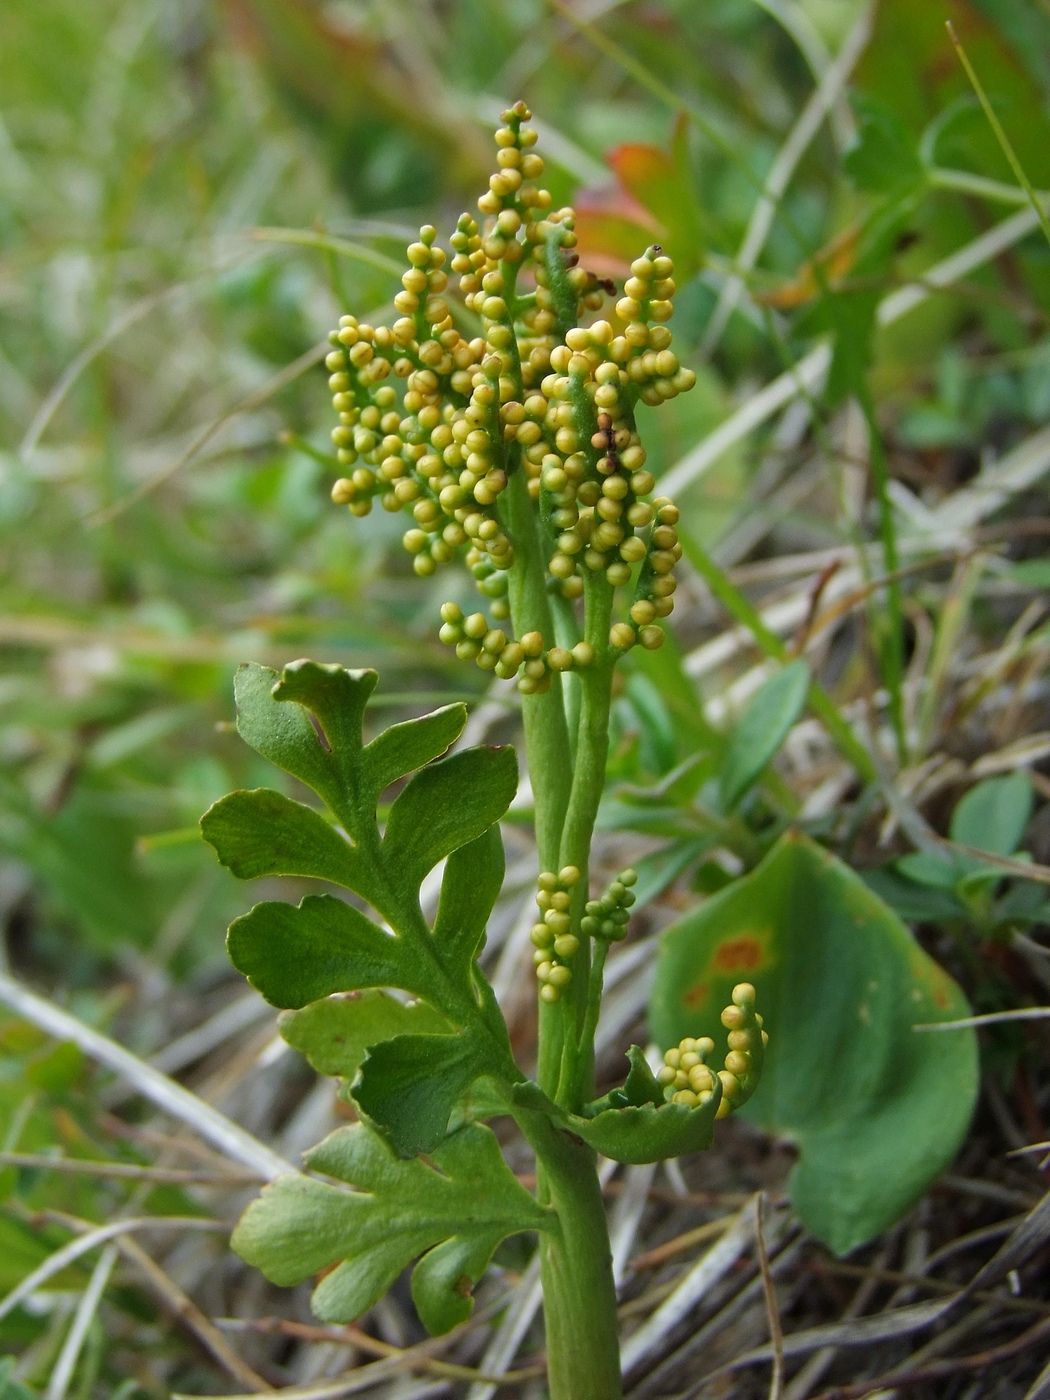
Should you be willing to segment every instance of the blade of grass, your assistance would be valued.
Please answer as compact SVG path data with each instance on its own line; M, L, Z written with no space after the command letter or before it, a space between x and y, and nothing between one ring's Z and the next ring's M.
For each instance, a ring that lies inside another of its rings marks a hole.
M595 25L572 11L563 0L547 0L551 7L597 50L613 62L661 102L675 111L682 111L699 131L737 168L760 196L763 191L763 181L752 169L742 155L742 146L726 135L690 101L672 89L639 60Z
M889 472L882 440L869 392L866 385L857 396L868 428L871 467L878 507L878 530L883 549L887 607L887 627L878 629L876 636L884 682L888 691L890 716L895 737L899 764L903 768L908 764L908 748L904 717L903 690L904 666L904 619L900 585L898 577L899 563L896 529L889 493Z
M328 234L305 229L266 227L252 229L248 236L255 241L267 243L278 243L302 246L336 254L365 264L398 277L404 272L404 264L363 244Z
M233 268L244 266L267 256L266 251L246 256L238 253L141 299L116 316L107 329L86 345L70 362L41 403L26 430L18 449L19 460L28 462L55 414L73 386L96 358L127 330L170 301L177 299L191 290L203 290L211 279Z
M738 623L749 630L765 654L781 662L791 659L788 646L766 625L758 611L715 562L695 537L690 543L689 560L704 579L714 596ZM808 703L824 724L839 751L867 783L877 781L878 772L866 748L857 738L830 696L817 681L812 681L808 695Z
M204 428L176 460L110 505L91 514L84 523L91 530L109 523L168 482L199 456L205 446L238 416L258 408L305 372L322 362L331 346L325 341L312 347L263 383L260 387L244 397Z
M1021 164L1006 133L999 120L961 41L958 37L950 19L946 24L946 29L969 81L1002 150L1019 183L1023 188L1036 214L1045 237L1050 243L1050 220L1044 207Z
M103 1251L93 1270L87 1286L81 1296L71 1325L49 1380L44 1400L64 1400L90 1327L96 1315L119 1252L116 1244L109 1244Z
M39 1154L2 1151L0 1155L0 1166L11 1166L43 1171L55 1171L101 1178L118 1179L161 1184L214 1186L226 1189L258 1184L259 1179L256 1174L203 1172L163 1167L147 1167L129 1163L58 1157Z

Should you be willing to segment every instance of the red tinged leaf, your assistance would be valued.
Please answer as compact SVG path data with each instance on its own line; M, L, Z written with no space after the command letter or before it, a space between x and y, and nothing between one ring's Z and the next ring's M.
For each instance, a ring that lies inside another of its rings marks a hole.
M622 143L606 157L617 182L604 189L582 192L577 198L579 251L586 266L597 273L625 277L631 263L651 242L659 242L674 260L679 281L698 269L703 253L702 220L689 156L687 119L683 113L677 119L669 149L646 143Z

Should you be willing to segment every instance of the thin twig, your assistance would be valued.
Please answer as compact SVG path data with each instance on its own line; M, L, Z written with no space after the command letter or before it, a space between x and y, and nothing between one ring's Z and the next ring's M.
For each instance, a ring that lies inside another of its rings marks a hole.
M105 1178L123 1179L175 1185L213 1186L223 1188L234 1188L259 1184L258 1174L199 1172L170 1168L147 1167L134 1164L80 1159L16 1152L0 1152L0 1165L39 1170L47 1170Z
M274 1388L239 1356L219 1330L169 1275L135 1240L125 1238L117 1242L121 1252L147 1279L165 1307L182 1323L213 1358L238 1382L248 1385L254 1393L269 1392Z
M33 1293L84 1254L109 1240L136 1230L162 1228L183 1230L198 1229L228 1233L228 1227L218 1222L198 1217L168 1217L159 1216L124 1219L90 1229L53 1253L40 1265L23 1279L0 1303L0 1319L5 1317ZM62 1223L71 1228L79 1228L63 1218Z
M126 1049L57 1006L32 992L12 977L0 971L0 1000L24 1018L59 1039L73 1042L87 1055L113 1070L164 1111L186 1123L229 1158L257 1172L261 1179L269 1181L282 1174L297 1172L294 1167L242 1128L196 1095L161 1073Z
M264 1318L245 1320L225 1319L217 1320L215 1325L226 1331L249 1331L255 1333L292 1336L305 1341L350 1347L381 1358L401 1358L407 1369L417 1369L452 1379L475 1381L497 1385L517 1384L546 1375L546 1365L536 1365L497 1375L439 1359L428 1354L416 1353L414 1348L401 1348L374 1337L351 1323L341 1328L317 1326L280 1318ZM423 1343L423 1347L433 1349L433 1343ZM449 1337L441 1339L449 1345Z
M638 1272L655 1268L677 1255L690 1249L695 1245L722 1234L734 1223L735 1217L730 1215L720 1219L706 1222L674 1238L639 1255L631 1261L631 1271Z
M773 1360L769 1394L769 1400L781 1400L784 1376L783 1336L774 1284L764 1238L764 1216L765 1192L759 1192L756 1202L756 1243L773 1354Z
M960 1373L984 1369L1023 1353L1050 1336L1050 1319L1035 1325L1009 1342L982 1352L936 1362L910 1371L892 1372L882 1377L834 1388L821 1394L816 1400L857 1400L885 1389L910 1387L949 1377Z

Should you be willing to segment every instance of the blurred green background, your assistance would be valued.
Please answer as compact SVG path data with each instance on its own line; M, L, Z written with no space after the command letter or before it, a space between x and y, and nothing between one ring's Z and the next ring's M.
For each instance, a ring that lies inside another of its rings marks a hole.
M888 207L898 246L875 275L885 285L971 239L1001 211L955 190L907 187L923 132L938 164L1009 182L1010 174L943 35L943 17L954 15L1034 181L1050 183L1045 117L1050 68L1046 9L1017 0L926 5L884 0L854 83L867 108L840 101L800 160L750 283L767 296L731 318L714 351L703 341L725 266L739 248L761 184L821 71L861 13L854 0L735 0L577 4L577 26L542 0L334 0L6 1L0 64L0 827L0 907L12 926L15 954L89 987L98 963L140 951L184 967L216 957L230 894L209 853L187 834L205 804L248 775L229 731L231 666L243 658L280 662L304 653L379 667L385 692L477 689L482 678L447 662L433 638L436 605L450 584L417 582L396 546L399 523L379 514L361 529L327 504L329 407L314 351L340 312L382 309L398 286L387 265L423 217L446 229L488 168L491 123L503 103L524 95L537 113L557 199L585 191L584 249L614 270L660 224L681 268L676 332L702 374L700 388L652 422L652 454L667 467L819 330L799 269L838 235L863 236ZM990 433L1005 441L1050 410L1050 350L1044 337L1050 249L1030 237L955 297L939 297L880 342L873 374L889 427L923 472L948 488ZM746 516L760 453L753 443L733 453L688 496L693 528L714 543ZM794 527L804 544L843 539L846 524L820 504ZM861 177L840 154L857 140L857 113L868 112L880 138Z

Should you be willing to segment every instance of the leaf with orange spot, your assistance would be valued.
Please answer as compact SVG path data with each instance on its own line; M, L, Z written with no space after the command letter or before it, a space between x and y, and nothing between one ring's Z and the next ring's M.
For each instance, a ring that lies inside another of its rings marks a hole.
M978 1085L976 1041L972 1028L916 1035L914 1025L963 1018L970 1012L960 988L921 948L904 925L852 870L806 837L789 832L755 871L717 894L665 933L650 1009L650 1029L659 1046L672 1046L685 1036L719 1035L719 1015L737 981L752 981L770 1038L761 1083L745 1112L770 1132L794 1139L801 1153L790 1184L795 1206L808 1229L841 1254L863 1243L897 1220L948 1165L968 1130Z

